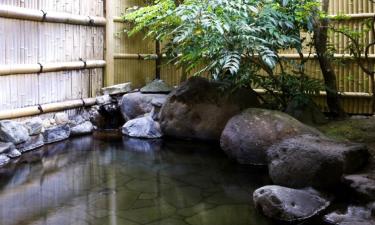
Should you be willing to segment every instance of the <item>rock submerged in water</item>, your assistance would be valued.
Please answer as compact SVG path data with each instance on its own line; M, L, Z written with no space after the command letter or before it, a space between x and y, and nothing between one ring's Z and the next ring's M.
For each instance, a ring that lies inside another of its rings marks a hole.
M266 165L267 163L266 157L268 148L284 139L298 135L305 134L322 135L320 132L313 128L303 124L294 118L284 113L277 111L254 108L250 108L231 118L227 124L221 136L220 143L221 147L229 157L237 160L240 164L259 165Z
M43 134L45 144L48 144L64 140L68 138L69 138L71 130L70 129L69 125L59 125L61 126L50 127L52 128L47 128Z
M29 133L26 127L22 124L18 122L7 120L2 120L4 121L0 121L0 141L5 142L11 142L14 144L19 144L25 142L29 139Z
M150 116L146 116L146 117L139 118L131 120L125 123L125 124L122 129L122 133L130 137L141 138L151 139L156 138L160 138L163 136L160 127L159 123L153 120Z
M313 189L307 190L301 190L272 185L273 186L267 186L257 189L253 194L253 200L255 205L257 209L270 218L282 221L291 222L298 221L310 218L316 215L320 212L328 207L331 202L321 194Z
M163 139L145 139L133 138L125 136L123 138L123 142L124 148L130 151L134 151L137 152L150 154L154 152L160 151L162 149Z
M131 120L145 115L146 114L150 113L154 110L157 114L158 113L161 107L165 102L167 98L167 95L163 94L143 94L139 92L135 92L133 93L125 94L122 99L120 104L121 110L121 112L125 120Z
M351 173L362 167L367 161L369 154L366 145L347 142L341 142L322 137L307 135L301 135L284 140L268 149L269 174L273 182L280 185L291 187L307 187L309 186L321 188L328 188L340 183L341 178L344 173Z
M259 105L256 93L251 90L245 88L222 90L227 86L219 82L210 81L204 78L198 77L192 77L185 82L179 87L170 93L166 102L162 108L160 114L160 123L163 133L167 136L184 139L210 140L215 141L219 140L222 132L228 120L233 116L245 109L251 107L255 107Z

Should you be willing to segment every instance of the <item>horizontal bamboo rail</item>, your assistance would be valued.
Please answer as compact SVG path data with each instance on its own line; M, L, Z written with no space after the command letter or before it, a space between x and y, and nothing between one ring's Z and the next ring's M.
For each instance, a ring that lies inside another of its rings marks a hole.
M353 97L368 98L372 98L373 95L371 93L357 92L339 92L338 94L343 97ZM255 89L253 90L260 94L265 94L267 91L264 89ZM327 95L326 91L320 91L319 95L317 96L325 96Z
M0 111L0 120L9 119L13 119L31 116L40 115L40 114L56 112L66 110L73 109L81 107L86 107L92 106L96 104L96 98L85 98L87 99L83 99L71 100L62 102L52 103L34 106L27 107L23 108L15 109Z
M27 64L16 64L4 65L0 65L0 76L20 74L43 73L70 70L86 69L95 68L101 68L105 67L106 63L104 60L87 60L89 61L80 60L82 61L64 62L47 63Z
M0 5L0 17L15 19L35 21L41 22L60 23L79 25L102 26L106 26L106 20L104 17L86 16L77 15L65 13L57 12L49 12L42 10L37 10L11 6L4 5Z
M375 17L375 13L358 13L356 14L350 14L334 15L329 15L328 17L335 20L352 19L366 19L370 18Z
M119 54L114 54L114 58L117 59L129 59L148 60L155 60L159 57L155 54L121 54L117 53ZM300 55L298 54L280 54L278 55L282 58L291 59L300 59ZM354 57L348 54L334 54L333 57L339 59L341 58L346 59L351 59ZM307 55L309 54L304 54L304 57L309 57L309 55L312 59L317 58L317 55L315 54ZM369 54L368 57L370 59L375 59L375 54ZM365 58L364 54L360 57ZM162 56L165 57L165 55Z

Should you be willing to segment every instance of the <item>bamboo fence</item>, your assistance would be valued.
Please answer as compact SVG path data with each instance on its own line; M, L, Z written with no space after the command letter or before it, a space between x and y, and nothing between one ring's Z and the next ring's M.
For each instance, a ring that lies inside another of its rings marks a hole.
M40 114L39 105L44 113L65 110L69 113L76 113L73 109L84 105L88 106L92 104L91 98L98 94L103 85L103 77L105 64L104 55L105 27L107 22L105 16L105 6L103 0L29 0L25 1L15 0L0 0L0 7L0 119L12 118ZM86 105L82 99L86 99Z
M127 7L142 5L143 0L30 0L26 1L16 0L1 0L0 8L0 112L20 108L59 102L67 108L66 102L93 97L98 94L102 86L126 82L132 82L135 87L139 87L154 79L156 71L155 43L147 39L141 34L129 38L124 34L123 30L129 27L121 21L120 17ZM367 75L352 61L345 50L348 40L341 35L333 35L329 38L338 50L334 58L341 59L339 63L334 63L339 90L344 96L343 104L346 112L356 114L372 114L371 85ZM360 22L375 15L375 5L367 0L331 0L329 15L350 15L350 20L336 22L342 25L361 30ZM172 85L178 85L183 75L181 70L169 65L163 65L161 72L161 78ZM316 58L312 57L308 63L306 71L312 78L323 79ZM316 98L317 103L325 110L327 110L324 99L324 92L321 96ZM297 58L296 54L292 52L284 52L283 57L293 60ZM375 48L370 51L372 61L370 66L375 66ZM362 38L363 43L374 37L370 33Z
M130 38L123 34L123 30L128 28L126 24L122 23L120 17L126 8L143 4L141 0L114 0L115 16L112 20L115 25L115 51L113 55L114 59L114 83L133 82L134 86L139 87L155 78L155 43L144 39L143 35L139 34ZM337 77L337 83L339 90L343 96L343 107L348 113L357 114L372 114L371 84L369 78L350 58L346 50L348 40L341 35L332 35L330 39L337 49L337 53L333 56L341 62L333 62ZM359 30L364 28L360 26L360 22L375 15L375 4L367 0L330 0L330 15L348 15L350 19L343 21L336 21L340 25ZM183 72L170 65L163 65L161 77L171 85L178 85ZM318 62L314 56L307 64L306 71L312 78L323 79ZM316 97L316 102L320 105L323 110L328 111L325 101L325 95L323 92L320 97ZM298 59L297 55L293 52L285 52L282 56L291 60ZM370 52L371 65L375 67L375 48L372 48ZM372 37L370 32L363 37L363 42L367 42ZM147 56L152 56L150 60L143 60Z

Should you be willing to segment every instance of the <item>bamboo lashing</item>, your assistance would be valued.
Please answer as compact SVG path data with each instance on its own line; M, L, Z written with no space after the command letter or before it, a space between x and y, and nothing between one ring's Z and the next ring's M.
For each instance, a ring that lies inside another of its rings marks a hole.
M19 7L10 6L4 5L0 5L0 17L15 19L34 21L40 22L61 23L79 25L102 26L106 26L106 19L103 17L87 16L77 15L66 13L30 9Z
M87 99L83 99L71 100L62 102L52 103L34 106L27 107L23 108L15 109L0 111L0 120L9 119L13 119L31 116L40 115L40 114L56 112L83 107L87 107L92 106L96 104L96 98L85 98Z
M41 73L61 71L70 70L88 69L95 68L101 68L105 67L106 63L104 60L90 60L86 61L80 60L82 61L64 62L47 63L27 64L18 64L0 65L0 76L18 74L24 74Z

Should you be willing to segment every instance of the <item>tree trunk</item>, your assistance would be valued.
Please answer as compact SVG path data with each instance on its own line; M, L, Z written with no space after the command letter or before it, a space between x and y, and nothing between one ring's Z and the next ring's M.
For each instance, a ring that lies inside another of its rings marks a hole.
M162 58L160 42L158 41L156 41L155 47L156 47L155 49L157 57L156 62L155 61L156 66L155 71L156 69L156 74L155 78L158 80L162 79L161 78L161 66Z
M317 15L315 19L314 30L314 44L323 76L326 88L327 96L326 101L327 99L327 104L331 115L336 118L342 118L346 117L346 114L342 108L340 101L340 97L337 90L336 79L335 72L330 62L329 56L327 52L328 36L328 25L329 21L327 18L321 19ZM329 0L322 0L323 11L328 14Z

